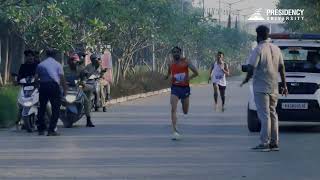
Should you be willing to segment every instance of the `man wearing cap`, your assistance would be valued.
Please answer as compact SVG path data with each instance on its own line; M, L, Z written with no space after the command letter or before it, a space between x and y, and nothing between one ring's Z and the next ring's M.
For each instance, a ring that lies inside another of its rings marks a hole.
M86 74L88 79L90 75L99 73L99 74L103 75L106 71L106 69L102 69L101 64L101 55L99 54L92 54L90 57L90 59L91 63L87 65L86 66L84 70L84 74ZM106 98L105 92L101 89L105 88L103 87L103 83L100 82L100 99L98 100L101 105L103 108L103 112L107 111L106 110L106 105L105 96Z
M80 79L81 82L83 87L83 91L85 95L84 102L84 107L87 120L87 122L86 126L89 127L95 127L92 122L90 112L91 114L91 107L92 107L90 99L91 99L93 92L93 87L91 87L88 85L84 83L83 84L85 74L83 73L84 67L84 66L79 64L80 62L80 57L76 54L75 54L71 56L68 61L68 66L64 68L65 78L66 76L67 81L70 79L75 80Z
M56 50L50 48L46 50L46 54L47 58L39 64L36 70L36 77L39 78L40 83L39 94L40 108L38 126L38 131L39 135L43 135L46 128L44 118L46 107L49 100L51 104L52 114L48 130L48 136L59 136L59 134L55 131L57 123L59 117L59 113L61 104L61 86L63 89L63 93L65 93L67 88L64 77L63 69L61 64L55 60Z

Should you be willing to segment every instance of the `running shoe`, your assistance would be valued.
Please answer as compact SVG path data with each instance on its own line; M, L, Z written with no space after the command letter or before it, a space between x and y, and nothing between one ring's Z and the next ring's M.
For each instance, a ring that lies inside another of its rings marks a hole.
M181 140L181 135L176 131L175 131L172 136L172 140L179 141L177 140Z
M270 150L273 151L280 151L280 149L278 145L279 144L270 144Z
M252 148L252 150L264 152L269 152L271 150L269 144L259 144L259 145Z

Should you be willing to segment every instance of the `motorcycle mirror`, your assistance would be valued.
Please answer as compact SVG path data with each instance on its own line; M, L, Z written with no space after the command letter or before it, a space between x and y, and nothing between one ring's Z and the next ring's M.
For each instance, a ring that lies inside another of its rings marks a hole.
M20 80L19 83L23 84L26 83L26 79L24 78Z

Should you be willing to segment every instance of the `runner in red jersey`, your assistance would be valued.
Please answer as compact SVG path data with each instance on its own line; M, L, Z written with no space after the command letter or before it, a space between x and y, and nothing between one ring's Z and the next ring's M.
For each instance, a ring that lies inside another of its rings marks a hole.
M198 72L194 65L185 58L181 57L182 52L181 48L177 47L176 47L172 49L173 60L172 61L169 65L167 77L168 79L170 75L172 79L171 86L171 100L170 98L171 106L171 116L173 131L173 135L172 139L174 140L178 140L182 137L181 136L178 131L176 126L177 124L177 106L180 99L181 99L182 106L183 112L184 114L188 114L189 108L189 104L190 88L189 84L190 80L198 76ZM190 77L189 75L189 68L193 73Z

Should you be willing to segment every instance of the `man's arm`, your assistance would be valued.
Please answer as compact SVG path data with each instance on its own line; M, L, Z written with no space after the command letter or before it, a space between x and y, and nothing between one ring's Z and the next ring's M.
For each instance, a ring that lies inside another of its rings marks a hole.
M228 76L229 76L230 72L229 73L229 68L226 62L223 69L222 69L224 73Z
M260 53L258 47L256 47L251 53L249 59L247 67L248 66L247 70L248 69L246 77L244 80L240 85L241 86L242 86L247 83L249 82L249 81L253 76L254 70L257 66L259 62L260 58Z
M65 97L65 94L67 90L67 85L64 75L60 75L60 80L63 90L63 94Z
M282 87L281 86L282 90L281 91L282 95L283 95L287 96L288 92L286 81L285 72L285 68L282 54L281 53L280 51L280 56L279 71L281 79Z
M19 71L18 72L17 81L19 84L20 79L22 79L23 75L23 65L24 64L20 65Z
M168 64L168 68L167 75L165 77L166 81L171 75L171 66L172 65Z
M57 72L59 75L61 85L63 89L63 94L65 97L65 94L67 90L67 85L64 75L64 73L62 65L60 65L58 69L58 72Z
M39 75L39 66L37 66L35 72L35 79L36 83L39 83L40 82Z
M209 74L208 83L211 79L211 75L214 67L214 65L211 65L209 72Z
M194 65L190 62L188 62L188 65L189 69L194 73L189 77L188 81L189 81L198 76L199 75L198 71Z
M253 77L254 67L252 65L248 64L247 67L248 65L248 71L246 77L243 82L242 82L240 86L242 86L247 83L248 83L251 78Z

